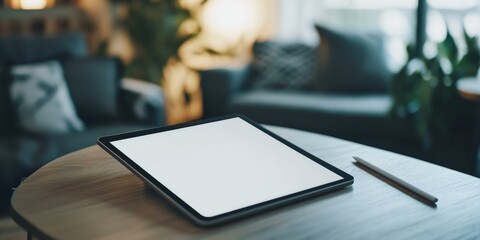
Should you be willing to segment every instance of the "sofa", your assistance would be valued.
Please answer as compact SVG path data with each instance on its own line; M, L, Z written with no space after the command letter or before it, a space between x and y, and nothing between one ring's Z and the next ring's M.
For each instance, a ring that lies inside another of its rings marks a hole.
M392 103L389 89L392 73L387 67L381 46L382 38L377 34L357 33L336 30L316 25L320 40L319 46L308 46L299 42L288 43L272 41L258 42L253 46L253 58L251 62L235 68L214 68L200 71L205 118L234 113L243 114L261 123L289 127L328 135L388 150L426 160L426 154L412 126L390 114Z
M132 79L122 79L122 63L116 59L104 57L87 57L87 48L84 36L78 32L52 36L6 37L0 38L0 69L2 73L0 79L0 197L2 206L7 206L13 189L25 178L43 165L63 155L82 148L96 144L96 139L101 136L165 125L164 100L162 90L156 85ZM78 115L85 125L84 131L74 131L63 134L42 134L29 131L19 126L17 115L9 95L9 89L11 82L8 71L11 66L45 61L56 60L61 63L67 86Z
M246 86L251 73L249 66L235 69L213 69L201 71L201 84L203 95L203 101L204 117L206 118L235 113L243 114L261 123L289 127L328 135L423 159L425 157L417 137L409 126L399 119L391 117L389 112L392 101L389 94L363 94L359 95L335 94L290 90L253 89Z

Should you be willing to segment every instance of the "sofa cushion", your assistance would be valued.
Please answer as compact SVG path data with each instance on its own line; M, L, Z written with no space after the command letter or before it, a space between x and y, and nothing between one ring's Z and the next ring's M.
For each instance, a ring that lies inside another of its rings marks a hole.
M254 44L253 49L254 58L252 63L253 77L251 85L258 88L281 88L296 89L309 87L315 76L316 62L316 55L315 48L301 43L284 43L267 41L265 42L258 42Z
M321 133L349 139L349 136L379 136L405 138L409 138L413 137L406 124L399 120L389 117L389 111L392 101L389 95L383 94L357 95L344 95L324 93L319 93L295 91L283 91L257 90L245 93L234 98L229 109L230 113L240 113L262 123L283 126Z
M316 84L317 89L324 92L349 93L373 93L386 92L388 89L388 81L391 75L386 63L382 35L373 33L366 33L350 32L335 30L317 25L316 28L319 35L320 41L318 49L318 60L319 64L318 71L318 78Z
M8 93L10 78L8 77L9 65L34 63L37 62L62 59L70 57L82 57L87 55L87 46L83 33L65 33L52 36L1 36L0 39L0 124L0 133L4 134L13 132L17 130L17 126L14 111L9 100L9 93Z
M10 96L14 106L17 117L22 128L34 132L46 134L62 134L74 131L80 131L84 129L83 123L78 117L65 82L61 65L56 61L49 61L33 64L29 64L15 65L11 67L11 71L12 81L10 85Z
M118 118L120 113L119 100L121 69L119 61L113 58L74 58L63 61L64 72L66 81L71 93L72 99L79 115L81 119L88 123L96 123L109 121Z

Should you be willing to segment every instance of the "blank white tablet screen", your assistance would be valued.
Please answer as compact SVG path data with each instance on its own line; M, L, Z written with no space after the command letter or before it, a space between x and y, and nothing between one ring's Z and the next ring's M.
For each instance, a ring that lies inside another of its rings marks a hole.
M212 217L322 185L342 179L342 177L290 148L272 137L239 118L223 120L164 132L157 133L111 142L114 146L191 207L204 217Z

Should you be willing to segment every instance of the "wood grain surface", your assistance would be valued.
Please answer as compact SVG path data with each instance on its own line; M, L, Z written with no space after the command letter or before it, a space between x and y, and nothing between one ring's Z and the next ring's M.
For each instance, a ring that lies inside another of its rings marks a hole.
M322 135L278 127L268 128L286 139L355 177L354 186L213 228L201 228L194 225L156 194L144 187L143 182L96 145L64 156L44 166L24 181L16 190L12 198L12 208L17 222L41 236L58 239L284 239L463 239L480 238L480 179L425 162L397 154ZM436 206L432 206L418 200L413 194L353 163L351 156L359 156L426 191L440 198Z

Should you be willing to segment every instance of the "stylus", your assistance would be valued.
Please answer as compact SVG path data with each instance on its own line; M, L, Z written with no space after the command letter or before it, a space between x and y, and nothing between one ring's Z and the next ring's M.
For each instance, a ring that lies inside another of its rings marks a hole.
M359 157L353 156L357 163L367 167L377 173L387 178L404 187L420 196L429 201L433 203L437 203L438 199L430 194L416 187L393 175L361 158Z

